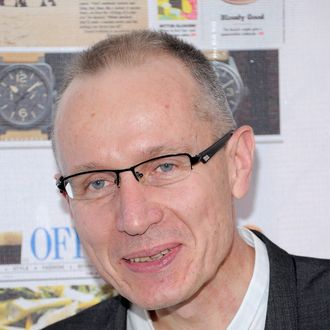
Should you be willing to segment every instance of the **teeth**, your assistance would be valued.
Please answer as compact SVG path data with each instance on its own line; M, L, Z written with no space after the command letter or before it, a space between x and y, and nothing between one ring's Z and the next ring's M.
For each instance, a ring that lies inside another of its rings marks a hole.
M157 254L152 256L140 257L128 259L129 261L133 263L137 263L148 262L158 260L162 258L165 255L170 252L170 249L166 249Z

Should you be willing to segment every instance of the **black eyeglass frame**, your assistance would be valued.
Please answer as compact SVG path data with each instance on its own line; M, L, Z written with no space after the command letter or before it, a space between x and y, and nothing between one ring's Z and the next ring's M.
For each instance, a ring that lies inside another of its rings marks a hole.
M102 169L98 170L92 170L80 172L67 176L66 177L62 176L57 180L56 185L61 192L66 194L65 181L71 178L81 175L93 173L107 172L111 172L116 174L116 178L115 183L119 188L120 180L120 173L130 171L138 182L143 177L143 173L135 172L135 168L145 163L156 160L176 156L187 156L189 159L191 164L191 168L195 165L200 162L204 164L208 162L216 153L224 147L233 134L234 130L231 130L218 140L210 146L195 156L191 156L190 154L186 153L169 154L156 157L147 160L139 163L131 167L117 170Z

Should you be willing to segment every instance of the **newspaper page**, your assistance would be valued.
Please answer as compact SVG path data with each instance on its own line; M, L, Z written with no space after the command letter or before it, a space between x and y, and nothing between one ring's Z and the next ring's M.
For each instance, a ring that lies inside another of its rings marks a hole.
M212 0L208 1L203 1L200 9L201 13L202 36L200 46L201 48L210 49L251 49L278 48L283 44L284 38L284 7L283 0Z
M16 217L7 221L2 221L0 228L0 329L40 329L59 320L70 316L107 298L115 293L111 287L103 282L95 270L89 263L83 252L79 238L74 227L70 226L70 221L65 217L59 222L52 221L52 217L46 209L40 203L35 216L27 222L22 222L21 218Z
M63 78L63 72L69 58L66 53L80 50L108 36L139 29L144 29L148 27L148 5L146 1L134 0L129 1L121 0L108 1L104 0L74 0L70 1L60 0L1 0L0 5L0 96L0 141L12 142L23 141L40 141L49 140L52 114Z
M131 0L132 1L116 0L109 1L105 0L55 0L51 1L47 0L1 0L0 5L1 25L0 42L1 47L84 47L103 38L108 35L114 35L136 29L148 28L148 12L147 1Z
M149 26L154 29L163 31L169 33L185 40L199 46L200 42L200 27L200 0L184 0L180 1L162 0L149 0Z
M219 79L226 93L229 105L239 126L244 123L252 126L256 135L268 139L280 135L280 123L278 71L278 48L283 42L284 27L283 1L273 0L184 0L180 1L162 0L149 0L149 25L155 29L168 32L193 44L204 51L215 67Z

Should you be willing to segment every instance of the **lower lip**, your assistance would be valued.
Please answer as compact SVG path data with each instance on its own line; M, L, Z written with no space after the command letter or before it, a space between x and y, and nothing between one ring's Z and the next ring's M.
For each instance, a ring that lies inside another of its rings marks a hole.
M132 262L125 260L124 259L125 264L131 271L139 273L148 273L159 272L161 271L170 264L171 264L181 249L181 245L175 246L177 247L172 248L170 252L169 252L161 258L162 259L146 262Z

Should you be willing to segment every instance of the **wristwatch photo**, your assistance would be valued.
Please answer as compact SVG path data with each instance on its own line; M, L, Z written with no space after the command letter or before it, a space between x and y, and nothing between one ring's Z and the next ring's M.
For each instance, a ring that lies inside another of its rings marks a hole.
M247 89L244 85L243 81L237 68L234 58L230 55L228 51L212 51L210 52L206 51L205 53L208 58L213 66L226 95L228 103L232 113L235 113L243 97L246 93Z
M15 54L4 54L0 54L1 59L0 66L0 140L30 140L32 139L45 140L49 138L52 112L55 94L54 89L54 78L51 67L47 64L42 62L42 57L31 54L26 54L19 53Z

